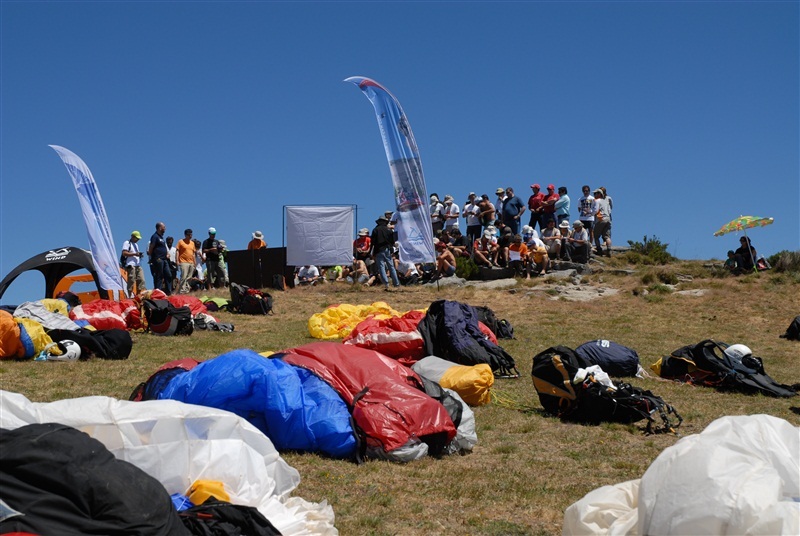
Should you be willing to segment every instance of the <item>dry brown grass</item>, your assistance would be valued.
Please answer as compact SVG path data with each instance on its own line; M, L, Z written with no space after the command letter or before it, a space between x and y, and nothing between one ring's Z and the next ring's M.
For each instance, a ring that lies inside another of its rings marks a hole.
M778 338L800 310L798 278L771 273L732 278L707 277L698 263L680 263L655 269L693 275L695 279L680 288L705 288L710 293L699 297L668 293L643 296L632 293L645 288L641 271L634 275L593 274L589 279L595 284L622 289L621 294L586 303L552 300L530 288L546 282L520 283L514 292L464 289L413 288L394 293L336 285L275 292L276 316L249 317L220 314L221 321L235 323L235 334L197 332L189 338L162 338L136 333L132 358L121 362L94 360L76 363L1 362L0 383L3 389L20 392L37 402L89 395L106 395L125 398L162 363L185 356L205 360L238 346L270 351L311 342L306 326L309 316L331 304L385 301L398 310L426 307L434 299L448 299L487 306L514 324L516 339L500 342L517 361L521 379L497 381L495 390L519 409L494 404L476 409L479 443L471 455L419 461L405 465L374 461L359 465L310 454L285 453L285 457L304 477L295 494L313 501L328 500L336 514L336 524L342 534L559 534L564 508L596 487L641 477L656 455L679 438L669 435L645 436L638 425L586 426L562 423L543 414L529 376L533 355L551 345L562 344L574 347L590 339L605 338L636 348L645 367L678 347L706 338L745 343L764 359L766 372L782 383L800 383L800 343ZM713 420L724 415L767 413L800 425L799 400L740 395L660 381L636 379L632 383L652 390L677 408L685 419L681 434L698 433Z

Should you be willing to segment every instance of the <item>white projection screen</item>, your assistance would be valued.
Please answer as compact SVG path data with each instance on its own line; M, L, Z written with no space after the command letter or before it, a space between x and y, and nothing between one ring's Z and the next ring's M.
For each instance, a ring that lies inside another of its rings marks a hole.
M347 265L352 262L354 230L355 205L342 205L338 206L285 206L286 222L286 242L287 266L301 266L309 264L317 266Z

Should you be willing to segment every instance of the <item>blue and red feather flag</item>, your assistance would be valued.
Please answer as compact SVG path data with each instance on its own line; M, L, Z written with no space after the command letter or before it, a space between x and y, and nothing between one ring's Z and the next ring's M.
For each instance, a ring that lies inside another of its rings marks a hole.
M108 218L98 189L91 172L81 158L67 149L56 145L50 145L57 153L66 167L71 177L79 199L89 240L91 253L99 281L100 286L104 289L112 291L124 289L116 252Z
M358 86L373 105L377 119L392 177L395 197L400 260L417 263L435 262L432 226L427 201L428 197L418 149L408 121L398 101L388 90L372 79L356 76L344 80Z

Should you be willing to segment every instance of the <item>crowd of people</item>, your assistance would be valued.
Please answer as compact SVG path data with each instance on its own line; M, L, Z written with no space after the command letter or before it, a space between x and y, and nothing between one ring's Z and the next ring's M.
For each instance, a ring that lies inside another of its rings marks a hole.
M130 297L147 289L144 276L143 257L147 255L147 261L153 281L153 288L162 290L168 295L175 293L184 294L195 290L226 287L228 283L228 273L226 260L227 248L225 240L218 239L215 227L208 228L208 237L202 241L193 237L193 230L188 228L184 230L184 237L176 242L172 236L166 236L166 225L162 222L158 222L145 250L141 249L139 243L142 237L140 231L133 231L128 239L122 245L120 263L127 276L127 292ZM258 238L265 249L266 247L260 231L255 231L251 245Z
M582 194L577 203L577 218L571 223L571 200L566 186L547 185L545 193L539 184L531 184L532 192L526 203L509 187L495 190L497 198L493 203L486 193L479 197L471 191L463 205L459 206L452 195L445 195L442 199L435 193L430 196L429 211L436 255L436 262L428 265L403 262L398 258L393 213L389 211L379 218L371 234L367 228L360 229L353 243L353 261L351 266L322 267L304 266L298 270L296 282L301 285L313 285L319 282L345 281L367 285L383 285L388 291L390 283L396 287L455 275L458 258L469 257L476 265L488 268L510 267L520 277L542 276L549 272L553 261L588 263L592 255L611 255L612 200L603 186L592 191L588 184L582 187ZM525 212L529 212L527 225L524 220Z

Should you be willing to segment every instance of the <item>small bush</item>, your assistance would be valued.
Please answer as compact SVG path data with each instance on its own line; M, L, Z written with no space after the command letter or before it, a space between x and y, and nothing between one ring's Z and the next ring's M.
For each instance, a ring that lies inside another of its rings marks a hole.
M767 259L769 263L776 272L800 272L800 251L791 251L785 250L772 255Z
M648 289L651 293L662 294L669 294L673 292L672 288L664 284L653 284Z
M628 241L631 250L625 254L631 264L667 264L676 260L672 255L667 252L668 244L663 243L655 236L649 238L645 235L642 242Z
M664 270L660 270L656 273L658 278L662 283L667 284L674 285L678 283L678 278L676 274Z
M456 259L456 276L468 280L476 278L480 271L480 269L471 258L465 257L460 257Z
M642 275L641 280L642 284L648 285L654 282L655 280L655 275L651 272L647 272Z

